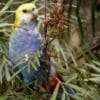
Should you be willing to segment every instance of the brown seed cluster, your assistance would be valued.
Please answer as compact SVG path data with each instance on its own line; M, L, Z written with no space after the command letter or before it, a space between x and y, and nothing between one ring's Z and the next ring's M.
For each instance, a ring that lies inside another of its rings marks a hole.
M61 7L57 6L55 8L54 6L50 12L50 18L48 18L44 20L44 24L48 26L57 26L55 27L59 30L63 30L64 28L64 24L63 11Z

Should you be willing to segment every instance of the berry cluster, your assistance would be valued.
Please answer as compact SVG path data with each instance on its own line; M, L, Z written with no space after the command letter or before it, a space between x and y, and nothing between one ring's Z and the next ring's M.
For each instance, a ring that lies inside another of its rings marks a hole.
M52 7L54 8L50 11L50 18L48 18L44 20L44 24L48 26L57 26L55 27L59 30L63 30L64 28L64 19L62 15L63 13L63 9L61 7L57 6L56 7Z

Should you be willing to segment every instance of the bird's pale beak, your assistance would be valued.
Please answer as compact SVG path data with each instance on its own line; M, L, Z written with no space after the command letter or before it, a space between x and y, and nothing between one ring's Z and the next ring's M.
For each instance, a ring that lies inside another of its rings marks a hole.
M37 9L33 11L32 10L33 17L37 17L38 15L38 10Z

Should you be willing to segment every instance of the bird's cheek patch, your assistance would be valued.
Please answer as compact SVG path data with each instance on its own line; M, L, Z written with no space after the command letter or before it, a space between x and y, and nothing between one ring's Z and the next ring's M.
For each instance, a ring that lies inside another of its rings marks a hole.
M23 21L25 23L29 23L32 19L33 18L32 14L25 14L21 16L19 20L22 24Z

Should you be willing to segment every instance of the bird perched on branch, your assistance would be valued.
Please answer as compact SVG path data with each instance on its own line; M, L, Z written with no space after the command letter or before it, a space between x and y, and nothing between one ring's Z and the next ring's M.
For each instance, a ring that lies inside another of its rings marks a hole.
M13 30L9 43L9 57L13 65L15 70L18 71L18 76L22 79L25 84L28 84L32 82L32 81L36 81L35 85L39 84L44 87L45 87L45 84L48 78L46 70L45 70L47 66L45 66L45 64L40 62L40 64L38 59L42 60L44 56L42 55L39 56L40 49L41 45L41 34L38 29L37 27L38 25L37 16L38 18L38 11L36 7L33 3L26 3L28 4L23 4L19 7L17 9L15 13L15 21ZM58 82L57 78L59 77L59 76L54 67L50 65L49 72L50 82L51 86L56 86ZM73 93L72 89L69 91ZM50 61L50 60L51 59L47 60Z

